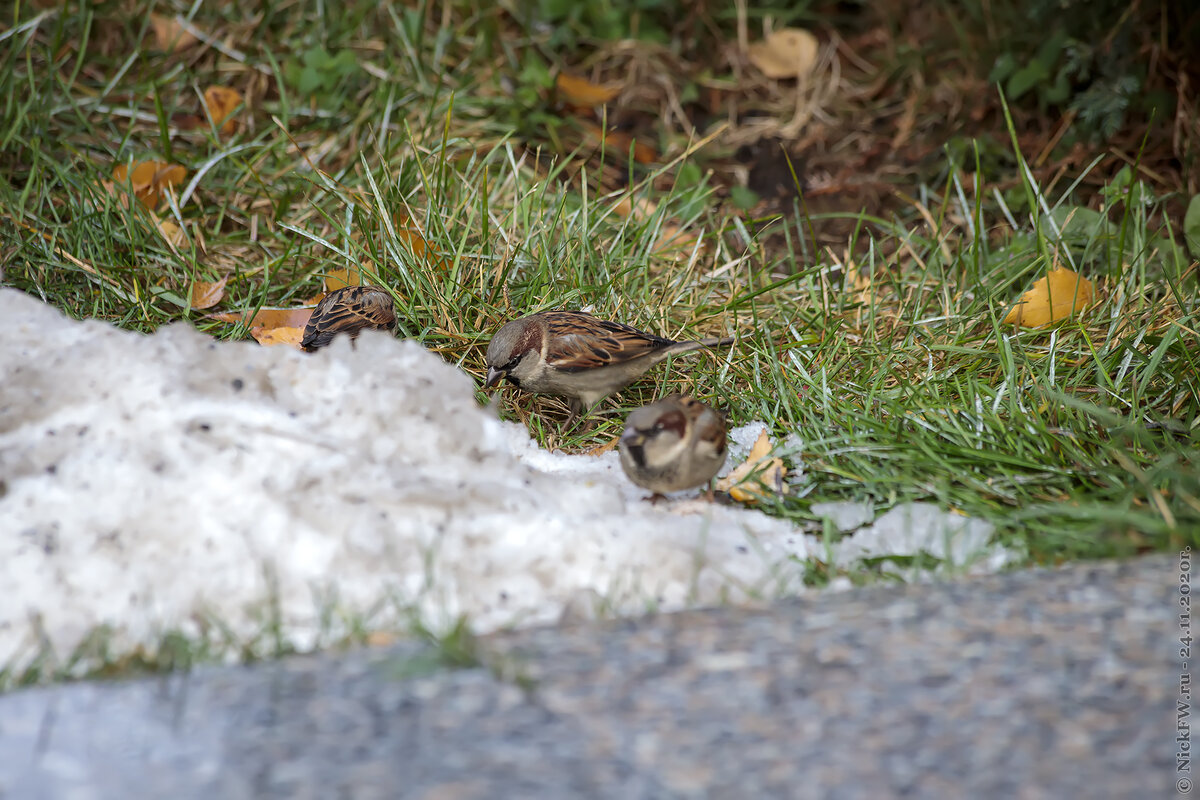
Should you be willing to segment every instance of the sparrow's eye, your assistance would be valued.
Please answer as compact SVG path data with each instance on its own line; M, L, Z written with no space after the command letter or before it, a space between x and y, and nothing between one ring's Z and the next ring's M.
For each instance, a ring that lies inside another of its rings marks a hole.
M521 356L518 356L511 359L505 364L501 367L501 371L509 372L515 368L521 360Z

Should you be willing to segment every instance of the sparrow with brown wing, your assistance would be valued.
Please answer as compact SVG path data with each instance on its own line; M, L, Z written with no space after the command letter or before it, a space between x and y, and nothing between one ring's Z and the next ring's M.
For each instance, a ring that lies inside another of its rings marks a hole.
M573 412L577 414L631 383L667 357L705 348L730 345L735 339L712 338L690 341L678 341L653 335L620 323L601 320L583 311L547 311L518 318L502 326L492 338L486 353L488 372L483 388L488 389L504 378L524 391L568 397Z
M382 287L369 285L345 286L330 292L319 302L308 321L302 337L301 346L304 350L311 352L328 345L337 334L348 334L353 341L363 329L395 330L397 319L392 296Z
M727 449L726 423L723 415L688 395L675 394L631 412L620 440L620 462L625 473L633 483L654 493L654 500L669 492L681 491L709 483L708 498L712 498L711 481L725 462Z

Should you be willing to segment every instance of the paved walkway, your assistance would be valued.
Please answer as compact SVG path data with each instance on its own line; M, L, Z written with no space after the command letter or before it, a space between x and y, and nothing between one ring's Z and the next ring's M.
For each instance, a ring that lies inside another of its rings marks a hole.
M0 697L0 796L6 800L50 798L439 798L805 798L1161 798L1175 795L1178 570L1173 557L1156 556L1118 565L1078 565L940 584L827 593L754 611L726 609L496 635L480 641L485 667L453 671L423 669L431 652L413 646L304 658L246 668L209 668L184 676L20 692Z

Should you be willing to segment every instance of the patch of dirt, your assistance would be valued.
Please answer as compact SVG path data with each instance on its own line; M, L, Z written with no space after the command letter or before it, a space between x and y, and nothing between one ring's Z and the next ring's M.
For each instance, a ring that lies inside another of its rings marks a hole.
M925 186L931 206L947 190L947 155L958 162L959 178L970 201L977 164L988 196L1020 187L1019 172L999 91L978 73L977 56L930 44L951 29L941 8L927 2L895 1L874 9L859 7L842 29L815 30L821 43L819 60L809 76L791 80L768 80L746 58L747 31L736 41L708 39L689 40L682 56L663 46L627 41L601 46L574 71L596 83L623 87L611 104L581 114L594 142L589 150L585 133L564 143L585 157L597 191L611 191L641 180L681 155L710 175L720 199L731 199L736 186L751 190L759 201L744 211L748 220L776 216L806 236L810 250L859 251L867 240L850 241L856 230L879 228L872 220L915 219L922 211L915 206ZM1200 67L1176 41L1161 42L1153 29L1131 33L1149 61L1144 90L1174 94L1175 118L1150 120L1131 110L1118 130L1101 143L1080 135L1078 114L1063 107L1029 102L1012 104L1012 123L1019 149L1040 186L1054 199L1085 171L1075 201L1098 207L1097 191L1128 165L1161 196L1171 194L1164 211L1178 231L1188 197L1200 191L1200 125L1193 87L1200 83ZM669 191L679 174L678 163L654 179L657 189ZM769 234L766 247L782 258L783 235ZM608 131L604 164L600 163L602 129ZM627 163L630 145L639 147L633 165Z

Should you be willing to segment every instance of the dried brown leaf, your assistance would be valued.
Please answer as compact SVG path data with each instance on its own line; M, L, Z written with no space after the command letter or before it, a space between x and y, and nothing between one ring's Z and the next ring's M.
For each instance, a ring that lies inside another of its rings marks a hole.
M156 229L165 241L173 248L177 248L184 244L185 240L184 231L173 220L165 218L159 218L155 215L151 215L154 217L154 224Z
M620 441L620 436L614 436L603 444L596 446L586 451L585 455L593 456L597 457L615 449Z
M108 180L100 181L100 185L104 193L114 198L119 205L123 208L128 208L131 201L129 191L118 190L116 184L112 181Z
M206 309L216 305L223 298L228 276L214 282L195 281L192 286L190 296L190 304L193 309Z
M811 71L817 62L819 50L819 43L815 36L807 30L791 28L786 28L771 33L763 40L749 45L747 54L750 61L766 76L773 79L796 78Z
M584 120L583 127L594 140L603 144L606 150L622 158L628 158L632 147L634 161L641 164L647 164L654 163L658 158L657 150L643 139L635 139L631 133L620 131L606 130L594 123Z
M432 249L417 227L415 223L405 211L401 210L392 215L397 240L404 244L418 261L422 261L428 264L440 272L449 271L450 267L449 263Z
M221 135L229 135L235 132L237 128L237 122L232 116L237 108L241 105L243 99L241 93L234 89L220 86L213 86L206 89L204 93L205 103L214 126L218 128Z
M556 88L558 97L571 106L587 108L605 104L615 98L620 91L620 87L612 84L603 86L594 84L583 78L561 73L556 77Z
M185 50L197 44L198 39L184 27L177 18L151 13L150 18L157 49L168 53Z

